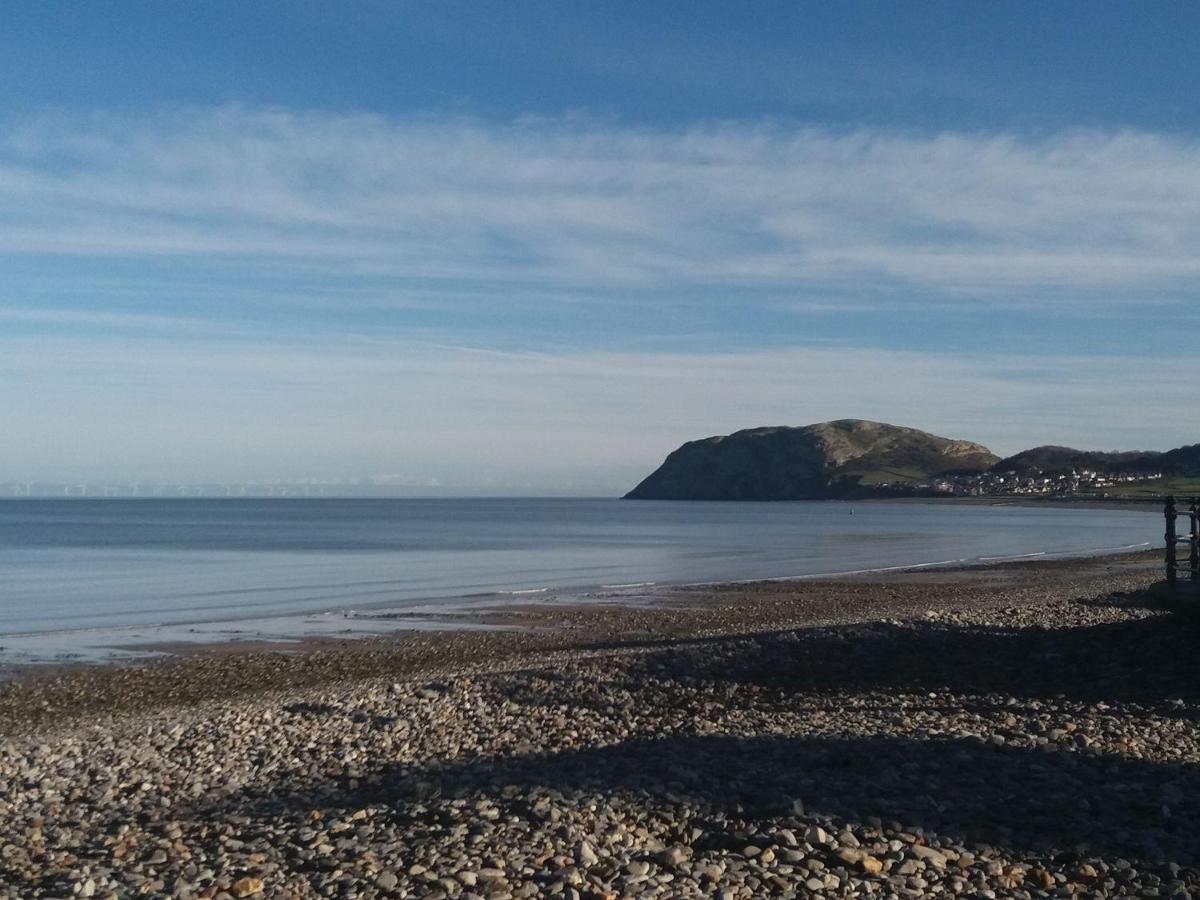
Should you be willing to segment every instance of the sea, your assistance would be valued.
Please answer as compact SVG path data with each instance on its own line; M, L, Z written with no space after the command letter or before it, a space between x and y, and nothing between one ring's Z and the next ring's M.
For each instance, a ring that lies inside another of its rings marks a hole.
M379 613L429 613L509 602L581 602L645 594L651 587L708 582L807 577L893 568L1089 555L1150 546L1159 536L1161 515L1131 509L902 502L815 502L737 503L630 501L605 499L180 499L0 499L0 666L49 661L116 660L141 656L164 644L236 639L290 640L309 635L377 633L397 626Z

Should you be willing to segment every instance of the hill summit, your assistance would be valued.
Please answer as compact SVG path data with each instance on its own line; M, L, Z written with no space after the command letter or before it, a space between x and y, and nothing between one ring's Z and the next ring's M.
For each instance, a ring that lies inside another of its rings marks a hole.
M922 481L945 473L985 471L999 459L981 444L939 437L916 429L857 419L845 419L799 427L782 426L753 428L685 443L666 458L662 465L625 496L630 499L713 500L801 500L868 495L877 484Z

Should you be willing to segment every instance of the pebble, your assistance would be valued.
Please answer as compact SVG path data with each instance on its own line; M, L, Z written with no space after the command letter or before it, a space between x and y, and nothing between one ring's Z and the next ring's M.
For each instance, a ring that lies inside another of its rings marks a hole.
M399 882L398 876L392 870L385 870L378 875L375 880L376 886L385 891L391 891L396 887Z
M578 847L576 853L576 858L580 866L589 868L596 865L600 860L592 847L588 842L584 841Z
M246 898L261 893L264 889L264 884L261 879L252 877L243 877L233 882L230 888L230 892L234 898Z
M1020 582L936 598L924 584L720 587L707 596L744 611L747 602L791 616L800 596L829 602L894 592L888 616L868 615L847 600L839 621L788 628L763 618L762 633L714 635L702 643L622 646L471 660L406 678L402 670L319 682L72 718L0 738L0 898L168 896L203 898L351 897L532 898L835 896L1200 896L1200 838L1185 824L1200 820L1200 673L1192 634L1131 592L1048 591Z

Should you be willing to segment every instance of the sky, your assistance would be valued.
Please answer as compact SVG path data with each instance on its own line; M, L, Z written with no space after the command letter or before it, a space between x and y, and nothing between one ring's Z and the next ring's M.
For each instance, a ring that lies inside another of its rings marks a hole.
M18 0L6 5L0 46L0 481L209 482L371 479L395 491L609 495L625 492L682 441L744 428L861 416L982 442L1001 454L1048 442L1099 449L1163 449L1200 441L1195 345L1200 334L1200 53L1200 5L1096 2L884 3L233 2L94 2L64 5Z

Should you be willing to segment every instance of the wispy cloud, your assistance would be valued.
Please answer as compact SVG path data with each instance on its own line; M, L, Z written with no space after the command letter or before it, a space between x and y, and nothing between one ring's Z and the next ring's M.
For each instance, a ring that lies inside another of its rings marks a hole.
M399 472L416 482L509 484L535 491L573 481L612 492L628 486L683 439L748 427L862 415L983 441L1003 452L1046 441L1101 447L1165 447L1197 439L1178 411L1195 403L1190 357L1146 362L1117 340L1101 358L1063 332L1036 344L958 353L953 340L921 340L929 323L958 339L964 326L945 309L1006 310L1002 325L1015 334L1031 309L1095 323L1153 299L1161 323L1193 318L1200 257L1200 144L1150 133L936 134L799 129L777 124L716 123L679 130L636 129L591 119L524 120L503 124L231 108L147 117L45 117L0 131L0 449L1 478L290 478ZM777 334L784 313L852 323L838 331ZM882 309L893 316L872 341L860 334ZM542 327L557 330L553 342L532 339ZM733 341L735 325L762 320Z
M869 130L834 132L764 124L718 123L681 130L632 129L593 120L532 120L508 123L246 110L237 107L150 118L46 118L7 128L0 146L0 253L124 258L201 258L249 268L425 279L439 284L486 283L489 289L599 287L686 290L691 286L718 284L803 292L838 286L894 284L935 292L988 292L988 302L1019 301L1028 290L1086 289L1096 300L1118 297L1132 287L1170 291L1192 283L1200 269L1200 145L1188 139L1128 131L1051 134L906 134Z
M48 326L86 331L149 332L177 333L183 331L193 334L229 334L235 328L218 326L209 319L174 315L95 311L91 310L6 306L0 306L0 323L23 325Z

